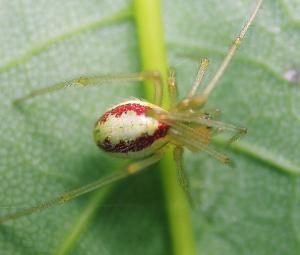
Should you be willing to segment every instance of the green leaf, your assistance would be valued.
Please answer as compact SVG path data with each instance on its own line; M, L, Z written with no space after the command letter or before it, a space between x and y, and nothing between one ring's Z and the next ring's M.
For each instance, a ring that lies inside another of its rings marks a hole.
M125 98L142 95L141 86L128 84L78 89L71 88L27 101L18 108L11 105L14 99L36 89L82 75L125 73L135 72L141 69L136 27L131 0L99 1L10 1L2 0L0 20L1 33L0 42L0 177L0 211L1 215L32 205L116 171L123 161L112 158L97 149L92 138L93 124L106 108ZM186 152L184 164L190 178L195 206L192 210L192 221L197 254L256 254L299 254L300 232L300 199L299 195L300 147L299 139L300 115L300 95L299 80L288 75L294 72L300 73L300 15L300 4L295 0L279 0L275 1L264 1L263 7L229 68L211 97L207 108L221 108L224 121L249 128L248 134L229 148L218 148L233 157L235 168L224 167L203 153L197 154ZM128 179L102 192L98 191L78 198L65 205L52 208L39 213L0 226L0 254L172 254L176 249L168 222L158 165L150 170ZM192 0L188 1L167 0L163 2L162 14L164 21L165 41L169 64L176 67L180 97L189 91L201 57L208 57L211 62L206 80L211 77L224 56L230 44L253 8L254 1L247 0L207 1Z

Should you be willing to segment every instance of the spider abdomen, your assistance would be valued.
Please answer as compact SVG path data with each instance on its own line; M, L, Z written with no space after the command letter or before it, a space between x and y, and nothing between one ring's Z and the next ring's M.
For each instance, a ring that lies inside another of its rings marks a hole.
M149 103L136 100L131 100L115 106L106 111L99 119L96 124L94 131L94 135L95 141L100 148L107 152L112 153L117 156L123 156L135 158L141 158L152 154L161 147L167 143L166 139L164 139L167 133L169 126L160 122L154 118L145 115L146 111L150 108L157 107Z

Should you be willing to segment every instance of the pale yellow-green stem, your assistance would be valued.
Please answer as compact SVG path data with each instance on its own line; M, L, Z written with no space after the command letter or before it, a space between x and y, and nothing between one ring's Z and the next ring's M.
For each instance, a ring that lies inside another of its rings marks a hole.
M164 96L163 101L163 107L169 108L168 107L170 103L169 101L166 81L167 75L167 66L166 55L163 31L160 1L158 0L134 0L134 12L138 35L139 44L142 66L143 70L150 70L159 71L162 75L164 83L164 88L163 92ZM172 151L168 151L160 163L163 186L165 197L167 214L169 221L169 226L174 254L179 255L196 255L193 231L190 214L190 206L186 198L177 181L176 170L175 164L173 158ZM147 84L146 87L146 98L152 98L153 92L153 88Z

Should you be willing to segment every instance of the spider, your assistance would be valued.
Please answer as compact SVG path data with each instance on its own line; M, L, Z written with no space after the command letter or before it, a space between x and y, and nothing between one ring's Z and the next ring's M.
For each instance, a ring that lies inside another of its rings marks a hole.
M231 160L224 154L213 149L209 145L213 136L222 131L230 131L235 133L228 143L233 142L246 133L247 129L228 124L214 119L215 115L218 114L218 110L207 112L202 109L226 69L258 12L263 0L257 0L255 7L247 21L234 41L220 66L213 77L199 94L195 94L208 67L209 59L202 59L196 78L189 93L177 103L177 88L174 69L170 69L167 81L171 105L169 109L162 109L163 83L160 72L150 71L124 75L111 75L92 77L82 77L33 91L29 94L14 100L15 105L25 100L71 86L83 87L101 84L113 81L151 81L155 89L153 104L139 99L134 99L125 101L108 109L97 121L94 130L94 140L101 149L113 156L129 158L137 160L121 170L108 176L74 190L64 193L57 197L34 206L2 217L0 223L19 218L58 204L62 204L81 195L110 184L116 181L137 173L157 162L161 159L167 146L172 146L174 158L176 164L179 182L184 192L189 196L188 182L182 165L183 147L187 148L193 152L203 151L222 163L230 164Z

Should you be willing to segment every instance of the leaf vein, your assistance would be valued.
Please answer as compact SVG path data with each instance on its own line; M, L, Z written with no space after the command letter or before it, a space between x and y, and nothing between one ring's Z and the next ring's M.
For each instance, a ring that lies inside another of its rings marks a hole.
M132 15L131 9L127 8L111 16L103 18L81 26L67 32L59 35L37 45L18 57L11 60L7 63L1 66L0 67L0 73L5 72L12 68L25 63L33 57L45 51L54 45L58 43L66 40L70 38L78 35L106 25L109 25L122 22L131 19Z
M275 168L283 172L293 175L300 175L300 166L294 164L288 160L280 158L280 157L272 154L268 152L263 149L261 149L246 142L239 142L231 145L229 148L233 150L255 159L259 161ZM217 144L225 144L223 143L227 141L223 138L218 138L214 140Z

